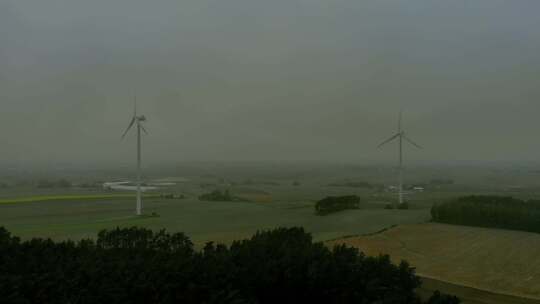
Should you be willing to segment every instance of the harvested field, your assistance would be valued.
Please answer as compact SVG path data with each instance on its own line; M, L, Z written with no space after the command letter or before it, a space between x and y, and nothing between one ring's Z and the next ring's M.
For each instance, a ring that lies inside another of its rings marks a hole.
M461 286L432 279L426 278L422 278L422 287L417 291L423 299L427 300L432 295L434 291L438 290L448 294L454 295L458 297L462 300L462 304L540 304L540 300L530 299L521 297L499 294L483 290L476 289L474 288Z
M368 236L353 237L330 242L330 244L339 243L344 243L357 247L368 255L389 254L396 263L403 259L408 261L416 268L419 275L437 280L481 290L510 295L540 299L540 234L503 230L428 223L422 224L402 225L379 234Z

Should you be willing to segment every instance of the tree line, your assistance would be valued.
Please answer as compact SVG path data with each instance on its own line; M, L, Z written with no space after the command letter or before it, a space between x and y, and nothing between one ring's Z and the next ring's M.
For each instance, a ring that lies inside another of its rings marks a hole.
M229 190L228 189L223 191L217 190L211 191L213 192L203 194L199 196L199 200L204 201L216 201L227 202L234 201L235 197L231 194Z
M228 246L208 242L202 250L195 250L192 241L183 233L169 233L164 230L155 232L142 228L121 228L100 231L96 240L67 241L55 242L49 239L35 239L23 241L13 236L4 228L0 228L0 303L289 303L382 303L417 304L422 303L414 291L422 283L406 261L398 265L391 264L389 256L368 257L353 248L342 245L330 249L321 243L314 243L311 236L301 228L281 228L257 233L249 239L235 242ZM457 298L436 293L425 304L451 304L460 303Z
M381 184L373 184L368 182L362 181L347 181L343 182L336 182L328 184L329 187L347 187L356 188L373 189L377 189L382 190L386 187L385 186Z
M327 197L319 201L315 205L315 213L322 216L326 215L340 211L350 209L358 209L360 206L360 197L353 195L346 196L333 196Z
M536 200L522 200L511 197L493 196L466 196L439 204L435 204L431 209L431 213L433 221L443 223L474 226L519 230L540 233L540 201Z

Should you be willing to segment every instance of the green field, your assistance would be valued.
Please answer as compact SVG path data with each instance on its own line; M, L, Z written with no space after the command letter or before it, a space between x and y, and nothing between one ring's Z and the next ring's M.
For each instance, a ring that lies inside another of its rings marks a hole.
M0 204L11 204L30 203L52 201L69 201L73 202L86 201L113 200L129 199L133 198L133 194L127 193L121 193L117 194L85 194L73 195L69 194L61 195L43 195L24 197L20 197L8 198L0 199ZM159 196L157 195L148 195L144 195L145 198L154 198Z
M75 183L93 183L99 186L88 188L79 187L46 189L34 187L30 182L23 186L16 186L23 178L31 182L31 177L4 177L3 182L12 186L0 189L0 224L23 238L38 237L50 237L56 239L77 239L95 236L100 229L134 225L185 232L198 244L208 241L229 242L234 239L246 237L258 230L282 226L303 226L319 240L324 240L379 231L392 225L422 223L430 219L429 209L434 202L469 194L497 194L528 198L537 193L536 172L526 173L521 170L495 170L442 168L412 168L406 175L408 183L426 183L435 178L450 178L456 180L456 184L439 187L429 187L425 193L410 193L411 210L385 210L384 206L396 199L396 194L378 190L352 187L333 187L328 185L348 181L364 181L374 184L392 185L395 181L395 171L391 167L323 165L213 164L194 164L180 169L189 174L178 176L174 173L178 168L156 170L150 178L156 181L177 181L177 185L146 193L144 210L146 214L157 213L160 217L146 217L138 218L134 216L134 193L104 191L99 185L99 181L115 179L124 172L70 173L69 180ZM362 198L361 209L341 212L323 217L315 216L313 207L316 201L328 196L357 195ZM228 189L234 194L249 202L199 202L196 197L216 189ZM183 194L187 199L159 199L159 193ZM50 172L50 179L68 178L65 172Z
M235 239L247 237L258 230L281 226L303 226L320 240L330 239L353 234L376 231L395 224L424 222L430 218L427 208L404 211L383 210L383 205L378 206L374 204L365 209L343 212L323 217L315 216L312 202L285 203L281 202L269 203L239 202L202 202L194 199L170 200L155 198L146 198L145 203L146 213L156 212L160 217L146 217L138 218L134 216L134 200L102 198L94 200L54 200L43 202L25 202L0 205L0 223L15 234L25 238L36 237L50 237L56 239L77 239L95 236L98 230L111 227L136 225L157 229L164 228L171 231L181 231L187 233L197 243L212 241L228 242Z

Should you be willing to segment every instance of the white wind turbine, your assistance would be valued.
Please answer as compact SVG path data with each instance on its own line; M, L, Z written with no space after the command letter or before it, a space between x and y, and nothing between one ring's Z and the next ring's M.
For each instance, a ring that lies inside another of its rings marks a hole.
M141 130L146 134L148 134L142 123L146 121L146 117L143 115L137 116L137 104L135 98L134 113L130 123L128 127L122 136L122 140L126 136L129 131L133 126L136 122L137 130L137 185L136 208L136 213L139 217L142 213L142 207L141 184Z
M399 139L399 190L398 188L399 194L399 205L403 204L403 139L416 147L422 149L422 147L414 142L409 138L407 136L402 128L402 112L400 112L399 116L398 129L398 133L394 135L390 138L379 145L378 148L380 148L386 144L396 139ZM394 204L394 208L396 207Z

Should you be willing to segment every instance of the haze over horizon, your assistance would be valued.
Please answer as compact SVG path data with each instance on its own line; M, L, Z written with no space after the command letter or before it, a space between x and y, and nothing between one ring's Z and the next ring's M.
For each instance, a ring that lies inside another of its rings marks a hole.
M374 160L395 162L396 148L393 144L377 151L376 146L396 132L398 109L404 108L404 126L410 137L425 147L423 151L407 147L406 159L418 162L473 160L498 161L523 160L540 161L539 119L540 107L540 2L527 0L509 1L496 0L464 1L317 0L277 1L231 0L144 1L140 0L50 1L6 0L0 3L0 134L1 141L0 158L5 162L47 162L52 161L111 162L133 160L135 136L120 140L132 114L133 94L137 95L141 112L148 117L147 129L151 135L144 137L144 162L216 160L223 161L291 160L324 161L357 161Z

